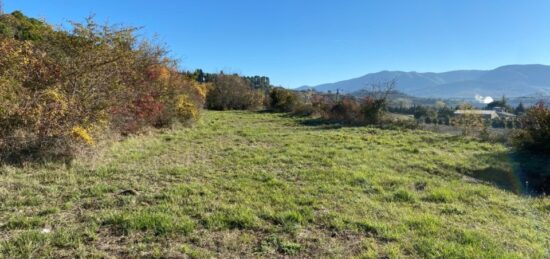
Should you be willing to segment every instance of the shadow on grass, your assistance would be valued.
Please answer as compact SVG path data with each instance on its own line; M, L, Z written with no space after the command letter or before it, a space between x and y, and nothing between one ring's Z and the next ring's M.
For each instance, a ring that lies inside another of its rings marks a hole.
M490 166L484 169L476 170L466 173L467 176L486 182L493 184L502 189L518 194L538 196L550 193L550 165L548 156L536 155L517 152L511 152L509 153L497 153L484 157L477 157L481 161L501 161L506 158L513 163L513 170L505 169L498 166Z
M517 169L524 180L526 190L530 192L529 194L539 195L544 194L550 194L550 155L534 154L522 152L516 152L511 154L511 157L514 162L517 163Z
M272 114L279 113L281 112L277 112L269 109L263 109L261 110L257 110L256 113L263 114Z
M333 120L325 119L317 117L313 118L307 115L287 115L290 117L299 118L299 123L304 126L315 127L319 129L336 129L346 127L350 128L357 127L375 127L380 129L389 130L401 130L420 129L419 125L416 121L412 120L395 120L384 118L382 118L374 122L369 122L368 120L364 122L356 122L344 120Z
M518 194L533 195L541 195L550 193L550 161L550 157L516 152L510 152L506 153L496 153L483 157L476 157L476 161L472 161L473 164L485 161L492 166L477 170L462 173L469 177L492 184L499 188ZM308 116L298 116L290 114L281 113L281 116L297 118L299 124L318 130L329 130L338 129L346 127L356 127L373 126L377 128L392 130L415 129L423 129L417 125L402 125L394 123L369 124L359 123L344 123L318 118L312 118ZM422 140L426 142L435 141L458 141L465 138L462 134L444 134L437 138L427 138ZM512 170L507 166L497 166L504 161L509 161L513 163ZM464 170L458 169L459 172Z
M317 129L328 129L326 130L334 129L338 129L343 127L344 126L340 123L324 120L319 118L315 119L310 118L308 119L304 119L299 121L300 124L304 126L313 127Z
M492 167L487 168L473 171L468 176L472 177L479 180L493 184L498 187L502 189L510 191L517 194L522 194L525 192L525 188L520 178L515 171L504 170L500 168Z
M16 167L24 167L30 165L58 164L64 164L70 166L74 160L74 156L69 154L63 153L57 153L53 152L44 154L44 152L37 152L34 150L19 150L16 152L12 152L8 154L0 154L0 166L4 165Z
M289 115L289 116L297 118L301 118L303 119L299 120L299 124L304 125L302 126L314 127L317 129L324 130L337 129L345 127L360 127L371 126L382 127L382 125L375 124L359 123L343 123L339 121L328 120L320 118L307 118L307 116L301 116L303 117L293 115Z

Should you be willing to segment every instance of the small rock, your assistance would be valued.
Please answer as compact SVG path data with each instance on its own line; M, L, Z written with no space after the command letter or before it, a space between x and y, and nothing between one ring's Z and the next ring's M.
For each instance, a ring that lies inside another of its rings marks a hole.
M41 231L41 233L46 234L50 233L51 231L51 229L49 228L43 228Z

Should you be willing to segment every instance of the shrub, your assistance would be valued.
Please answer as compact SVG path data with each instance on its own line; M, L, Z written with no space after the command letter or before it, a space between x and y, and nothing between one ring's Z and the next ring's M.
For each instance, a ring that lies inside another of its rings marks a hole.
M365 96L358 98L353 96L336 94L313 94L307 93L303 96L306 100L305 105L310 105L313 110L321 116L321 118L330 121L351 124L377 124L382 122L387 103L388 97L393 90L395 82L390 81L385 83L373 84L370 91L365 90Z
M187 95L179 95L177 99L176 108L176 113L178 118L185 121L186 120L192 120L197 119L198 115L198 110L197 108Z
M163 103L151 95L147 94L142 96L138 96L134 101L121 107L117 107L111 110L111 114L115 122L114 126L124 134L136 133L142 128L148 125L163 125L162 114L165 108Z
M312 116L318 113L318 112L312 104L309 104L301 103L294 107L294 108L292 112L292 115L297 116Z
M249 110L258 108L263 103L263 96L259 91L252 88L249 82L237 75L226 75L222 73L216 77L206 97L206 105L208 109L219 110Z
M358 100L352 97L346 97L341 97L339 101L334 101L328 98L320 98L313 106L320 110L321 116L326 120L352 124L376 124L381 122L385 106L385 99L377 99L368 96Z
M361 105L362 120L366 123L371 124L375 124L380 122L386 103L386 99L384 98L379 98L367 97L362 100Z
M206 86L186 78L176 70L177 64L166 57L166 51L143 40L138 44L133 28L118 28L97 25L89 18L86 24L73 23L73 31L58 30L37 20L17 14L0 16L0 96L0 160L14 161L60 157L72 157L80 145L91 146L94 142L93 136L100 136L108 127L124 134L135 133L148 126L166 126L176 120L196 119L205 99Z
M529 184L529 188L535 192L547 193L550 188L550 167L548 161L550 157L550 109L541 102L536 105L528 109L520 119L520 129L513 132L512 138L512 142L519 152L517 158L520 162L519 165Z
M281 112L289 112L293 111L297 107L299 103L297 94L290 90L285 89L281 88L275 88L270 91L269 98L269 107L272 111Z
M313 94L310 99L310 101L311 105L316 112L320 117L324 119L328 119L329 117L328 112L332 107L334 105L334 101L332 97L328 95L317 94Z
M326 118L330 120L348 123L357 123L362 121L361 107L360 103L351 98L346 97L341 100L336 102L325 114Z
M544 105L545 104L541 102L529 109L528 109L526 113L522 118L520 122L521 130L516 133L514 140L515 145L520 149L536 153L550 154L550 109Z

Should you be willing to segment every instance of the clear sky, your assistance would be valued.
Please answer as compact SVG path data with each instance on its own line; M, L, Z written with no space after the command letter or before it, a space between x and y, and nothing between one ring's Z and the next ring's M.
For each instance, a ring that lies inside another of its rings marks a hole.
M269 75L273 84L294 87L339 81L382 70L396 70L430 72L439 72L457 69L490 69L507 64L550 64L550 0L459 0L405 0L401 1L333 0L197 0L179 1L158 0L154 1L134 0L3 0L5 12L20 10L30 16L44 18L51 23L60 24L69 20L80 21L91 13L96 14L97 20L132 26L143 26L142 34L155 35L172 50L172 56L179 58L183 69L201 68L210 73L221 70L249 75Z

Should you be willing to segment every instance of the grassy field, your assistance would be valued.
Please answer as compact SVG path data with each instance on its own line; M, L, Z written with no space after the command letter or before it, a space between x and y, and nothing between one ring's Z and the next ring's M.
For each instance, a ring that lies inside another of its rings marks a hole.
M207 111L193 128L174 129L135 137L113 144L97 157L77 160L71 167L55 164L24 167L0 166L0 255L7 257L186 257L377 257L405 257L550 258L550 198L531 198L518 195L477 179L495 179L503 187L518 188L504 146L424 131L319 125L279 114Z

